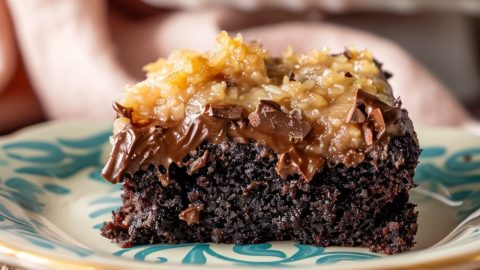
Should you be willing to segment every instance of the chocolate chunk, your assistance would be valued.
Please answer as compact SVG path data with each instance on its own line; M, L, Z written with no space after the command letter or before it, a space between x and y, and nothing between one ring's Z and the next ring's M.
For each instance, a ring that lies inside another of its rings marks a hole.
M383 63L379 62L377 59L373 59L373 62L379 70L382 70Z
M308 122L301 119L298 115L294 115L283 112L278 104L271 101L261 100L255 112L251 113L248 117L251 125L258 130L266 134L271 136L275 135L279 139L285 142L298 143L302 141L311 130L311 126Z
M404 120L406 113L399 108L400 105L396 101L393 106L392 106L384 102L377 97L360 89L356 92L356 99L353 107L347 117L347 122L356 123L363 123L362 128L367 145L372 145L375 140L379 140L382 138L384 144L388 143L388 137L391 136L400 136L407 132L411 134L413 138L415 138L412 125L404 122ZM357 110L364 113L363 118ZM362 119L366 116L366 119ZM384 136L386 133L388 136Z
M346 72L345 75L345 77L350 78L354 77L353 76L350 72Z
M347 168L354 166L359 163L363 162L363 161L365 157L363 153L362 152L358 152L352 149L350 149L345 153L343 163Z
M346 122L353 123L364 123L366 119L366 116L358 107L354 107L349 113L347 117Z
M188 175L191 175L196 172L202 168L207 164L209 156L209 152L210 151L206 150L201 157L200 157L194 161L190 164L187 164L188 167L187 172Z
M386 129L386 127L384 119L381 111L379 108L375 108L370 114L369 117L373 122L374 128L377 133L376 136L377 139L381 137L385 131Z
M399 158L395 160L394 164L396 169L399 169L400 166L404 164L405 164L405 160L403 156L399 157Z
M243 107L239 105L229 104L225 105L207 105L206 110L206 114L213 117L222 119L235 120L240 120L242 117Z
M203 211L204 205L202 204L198 205L191 205L180 213L179 216L180 219L185 221L188 225L199 223L200 217L200 213L202 209Z
M293 163L292 162L289 154L288 153L285 153L281 154L275 168L276 173L284 180L287 179L288 176L292 175L298 171L298 167Z
M127 108L123 106L116 102L114 104L113 102L113 107L117 114L117 118L119 117L123 117L131 119L132 117L132 110L131 108Z
M247 195L248 193L249 192L260 187L261 186L267 186L268 184L268 182L260 180L255 180L257 181L253 181L247 185L243 192L243 195Z
M389 78L393 77L393 74L392 73L387 71L383 71L383 74L386 80L391 79Z
M261 146L258 147L261 147L261 151L260 151L259 156L260 160L262 158L268 158L272 156L272 150L270 148Z
M257 188L260 186L264 186L269 184L265 181L252 181L251 183L247 185L246 189L249 191Z
M170 181L168 173L169 172L163 173L158 169L156 174L163 187L167 187L170 183Z
M294 72L290 72L289 79L291 81L295 81L296 80L295 77L295 73Z
M373 133L371 129L369 128L367 124L364 124L362 127L364 135L364 138L368 146L373 144Z

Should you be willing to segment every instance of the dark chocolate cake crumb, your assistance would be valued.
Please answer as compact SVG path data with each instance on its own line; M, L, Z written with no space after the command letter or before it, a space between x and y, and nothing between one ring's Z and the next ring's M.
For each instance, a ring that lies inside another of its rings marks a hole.
M122 247L129 247L133 245L157 243L206 242L245 244L279 240L294 240L301 243L322 246L356 246L367 247L371 250L394 254L408 250L415 244L414 237L417 230L417 213L414 205L408 202L408 191L415 186L412 179L419 154L419 149L413 138L408 133L390 140L387 160L374 160L367 156L363 162L356 166L348 168L341 164L333 167L325 167L308 183L295 173L282 180L274 169L278 159L276 154L264 155L268 148L253 142L242 144L230 140L220 144L204 143L184 159L185 165L200 160L203 166L188 173L188 166L182 167L172 164L168 170L170 185L163 185L157 168L151 166L145 171L141 170L132 175L123 175L123 206L114 213L113 221L105 223L102 229L102 235L115 241ZM207 151L209 157L205 165L203 157Z

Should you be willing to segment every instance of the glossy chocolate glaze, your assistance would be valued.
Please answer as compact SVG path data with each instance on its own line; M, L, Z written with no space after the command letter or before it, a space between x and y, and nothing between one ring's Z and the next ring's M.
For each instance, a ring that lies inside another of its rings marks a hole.
M348 167L361 163L367 154L375 159L385 159L390 138L408 133L416 140L412 124L407 115L406 111L401 109L399 101L393 106L384 103L376 97L358 89L355 102L345 121L361 127L365 142L357 149L348 149L341 153L334 153L330 151L312 151L313 146L319 143L320 134L324 128L318 123L310 123L303 119L300 111L285 112L278 104L271 101L261 101L254 112L247 115L241 106L232 104L220 105L208 105L202 113L194 118L186 118L182 121L173 123L154 121L143 125L130 123L121 131L114 136L113 148L109 159L102 173L103 177L113 183L119 182L124 173L132 174L139 170L145 170L149 165L162 166L167 169L173 162L179 166L185 166L182 161L189 153L199 147L204 142L219 143L230 138L241 144L252 140L269 147L278 157L276 171L283 179L297 172L308 182L325 166L332 166L343 164ZM114 107L119 116L131 118L131 111L116 103Z

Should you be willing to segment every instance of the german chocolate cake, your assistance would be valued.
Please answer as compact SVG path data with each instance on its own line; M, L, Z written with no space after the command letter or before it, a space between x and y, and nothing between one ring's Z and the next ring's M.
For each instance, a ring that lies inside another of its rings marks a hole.
M240 35L233 39L222 31L213 50L202 53L191 50L181 50L146 66L146 80L127 87L123 96L114 106L117 115L112 138L113 149L103 172L104 178L113 183L122 183L122 206L102 228L102 235L125 247L142 244L200 242L247 244L278 240L291 240L319 246L357 246L392 254L409 250L414 244L414 236L417 230L417 214L414 204L409 202L409 190L416 186L412 179L420 152L413 126L399 99L395 99L387 80L389 76L368 50L347 49L341 54L332 54L326 49L298 55L290 47L279 57L270 56L258 43L245 43Z

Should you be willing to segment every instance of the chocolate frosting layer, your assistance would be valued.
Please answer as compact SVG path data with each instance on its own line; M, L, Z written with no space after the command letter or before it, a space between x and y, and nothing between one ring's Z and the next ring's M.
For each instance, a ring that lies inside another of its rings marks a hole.
M144 125L130 123L121 131L114 136L113 148L109 159L102 172L103 177L113 183L119 182L122 176L127 173L132 174L140 169L145 170L149 165L162 166L166 169L173 163L179 166L185 166L182 161L189 153L199 147L202 142L220 143L230 138L241 144L253 140L270 148L279 156L275 171L283 178L298 172L308 183L323 166L333 166L341 163L348 167L361 163L367 154L374 159L385 159L390 137L403 135L406 131L416 139L412 124L405 111L400 108L400 101L393 106L384 103L376 97L358 89L355 102L345 121L361 127L365 142L359 149L347 149L340 155L331 151L312 151L319 143L320 133L326 128L317 123L310 123L303 119L300 111L285 112L277 103L262 100L255 111L247 115L241 106L232 104L220 105L208 105L202 113L193 119L187 118L182 121L174 123L154 121ZM131 110L115 103L114 108L119 116L131 118ZM199 168L189 168L193 172Z

